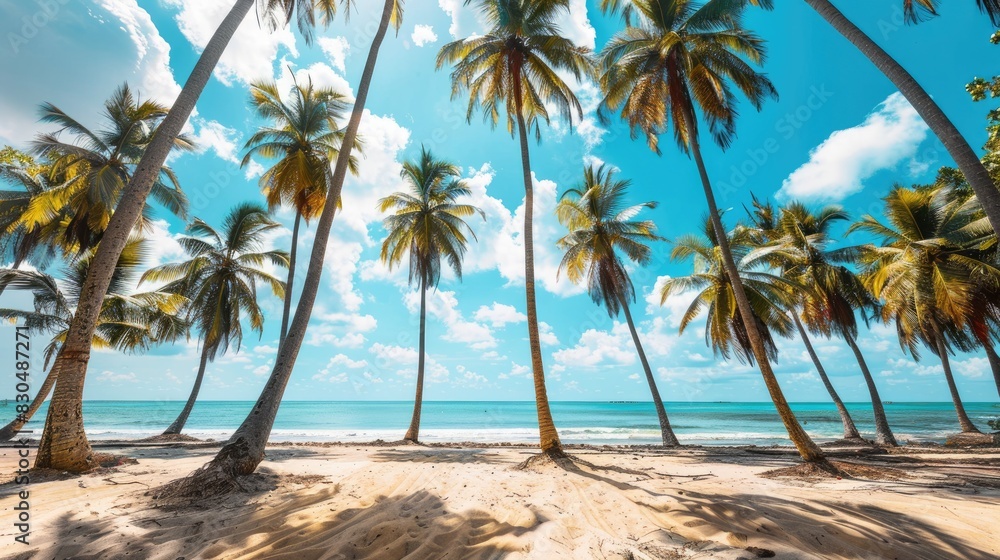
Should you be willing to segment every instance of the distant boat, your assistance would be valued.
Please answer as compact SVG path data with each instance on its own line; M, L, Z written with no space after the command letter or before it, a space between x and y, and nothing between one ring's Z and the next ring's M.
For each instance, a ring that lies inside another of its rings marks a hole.
M883 401L884 402L881 404L887 405L891 405L895 403L892 401Z

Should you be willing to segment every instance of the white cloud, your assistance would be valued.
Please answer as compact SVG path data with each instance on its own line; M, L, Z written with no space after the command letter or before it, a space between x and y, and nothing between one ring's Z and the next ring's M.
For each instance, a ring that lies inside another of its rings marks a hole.
M419 24L415 26L411 35L411 39L417 47L422 47L428 44L435 43L438 39L438 37L434 31L432 26Z
M953 370L961 376L973 379L977 379L985 376L986 372L990 371L990 367L987 357L969 357L964 360L955 360L953 363Z
M313 346L330 346L349 348L356 348L362 346L366 340L364 333L372 332L377 326L377 321L373 316L354 313L326 313L319 309L313 312L313 323L308 327L306 343Z
M508 305L495 302L490 306L482 306L474 313L474 319L477 321L490 323L494 328L501 328L508 324L526 321L526 315L518 311L515 307Z
M122 26L135 46L138 59L134 67L135 77L132 84L145 96L166 105L171 105L180 93L181 88L174 79L170 66L170 46L160 35L148 13L137 5L136 0L98 0L99 5L118 18Z
M547 323L542 321L543 322L539 322L539 330L540 342L544 345L554 346L559 344L559 341L551 326Z
M437 318L445 324L447 331L443 338L448 341L466 344L474 349L484 349L496 347L497 342L488 326L472 321L466 320L458 307L458 302L455 292L451 291L432 290L428 292L426 304L428 315ZM419 313L420 295L418 289L404 293L403 300L408 310L412 313Z
M368 349L375 357L375 365L381 369L394 369L396 375L408 378L415 377L419 354L415 348L375 343ZM447 367L439 363L431 355L425 355L425 369L426 381L430 383L441 383L450 380L450 372Z
M200 119L194 119L193 123L196 131L190 135L197 146L198 153L204 153L210 150L220 158L228 162L239 164L241 159L238 155L239 134L235 129L229 128L216 121Z
M338 70L342 73L346 72L346 59L350 49L349 41L344 37L320 37L317 42L324 53L329 59L334 68Z
M111 383L123 383L121 382L134 383L137 381L137 377L133 372L123 373L119 373L107 370L101 373L98 377L99 380Z
M610 332L592 329L583 332L576 346L560 350L553 353L553 358L558 362L567 366L590 367L601 365L630 365L636 362L636 353L631 343L631 336L627 325L616 321Z
M464 6L465 0L438 0L438 5L451 19L451 24L449 28L449 33L453 39L463 39L481 32L482 28L474 8Z
M782 199L801 199L809 201L839 201L861 190L864 181L880 170L896 168L903 161L914 157L921 143L927 138L929 129L917 113L901 94L895 92L882 103L859 125L852 128L836 131L810 153L809 161L794 171L783 183L778 195Z
M225 85L230 86L238 81L247 84L257 80L273 78L274 66L280 49L285 49L294 56L298 56L294 34L286 27L271 31L250 13L242 22L228 45L215 70L215 76ZM234 4L229 0L163 0L166 5L179 10L175 18L182 34L201 52Z

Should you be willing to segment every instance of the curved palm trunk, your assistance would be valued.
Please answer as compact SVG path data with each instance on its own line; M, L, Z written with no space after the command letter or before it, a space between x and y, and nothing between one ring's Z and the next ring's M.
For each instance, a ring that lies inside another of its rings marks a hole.
M292 234L291 246L289 254L289 264L283 306L283 311L282 320L279 337L279 347L284 342L287 332L290 313L297 255L297 249L301 218L301 214L297 209Z
M523 236L525 256L525 282L527 319L534 388L540 436L540 448L543 453L554 456L563 456L562 446L552 417L546 389L537 315L533 250L533 188L530 164L530 157L526 126L523 115L522 87L519 67L515 73L514 89L521 154L525 199L524 231Z
M658 417L663 445L668 447L679 446L680 444L672 429L648 362L635 327L626 298L622 298L622 306L631 334L632 338L644 370L647 382L649 386Z
M162 434L167 435L180 434L183 429L197 399L203 379L208 360L208 349L207 345L203 348L199 368L194 385L188 399L179 415L175 420Z
M23 414L19 414L8 424L0 429L0 442L5 442L14 438L23 427L34 415L44 402L56 381L57 377L54 366L49 371L38 390L35 397L31 402L27 411Z
M309 264L297 307L284 342L278 351L273 369L257 401L244 421L211 462L192 477L195 485L207 485L222 479L228 482L238 476L251 474L264 458L264 450L305 334L321 281L326 250L337 204L327 204L319 218ZM351 152L354 147L380 48L388 28L393 0L386 0L378 29L374 36L358 89L355 103L331 180L328 200L334 201L340 198Z
M811 462L826 460L820 449L800 425L784 396L770 363L748 299L723 226L707 171L702 157L692 108L688 107L685 116L689 125L692 152L699 170L705 196L709 207L710 217L723 258L724 266L732 285L737 305L751 344L752 350L771 398L790 438L803 460Z
M975 193L995 231L1000 231L1000 192L976 153L947 116L917 81L893 58L847 18L828 0L805 0L813 9L849 41L853 44L883 72L915 109L942 143L963 173Z
M82 414L83 387L90 355L91 341L116 264L141 213L148 195L183 126L187 121L224 50L241 22L254 4L254 0L237 0L205 48L177 99L145 152L119 202L94 256L80 295L79 304L62 349L57 356L55 365L60 371L49 408L35 463L35 468L50 468L73 472L85 471L97 466L84 430Z
M873 378L862 353L855 340L852 336L845 335L845 339L855 355L869 391L873 409L876 431L876 443L882 445L895 447L899 446L889 425L882 402Z
M998 356L994 347L991 341L984 342L985 351L993 374L995 383L997 388L998 396L1000 396L1000 356Z
M958 391L953 375L950 364L950 360L947 347L945 346L943 338L938 337L937 348L951 396L961 428L964 433L981 433L968 416L965 410Z
M426 313L426 297L427 287L424 281L421 279L421 291L418 350L419 348L417 380L414 407L410 425L404 438L406 440L417 444L418 441L422 404L425 364L425 335Z
M844 439L862 439L855 425L853 420L831 382L821 362L812 345L807 333L802 325L798 315L792 311L791 315L794 321L809 355L811 358L824 385L835 405L841 418L843 429Z

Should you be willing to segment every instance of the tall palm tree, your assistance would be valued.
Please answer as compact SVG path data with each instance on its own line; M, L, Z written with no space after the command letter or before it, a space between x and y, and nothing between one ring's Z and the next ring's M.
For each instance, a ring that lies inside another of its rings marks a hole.
M182 336L187 326L180 314L186 300L181 296L161 291L132 293L138 269L143 259L145 242L134 235L120 257L112 278L112 283L103 303L98 325L92 340L92 348L113 349L129 353L138 353L148 350L152 345L176 340ZM0 309L0 319L21 320L32 332L48 334L51 338L43 353L44 359L43 366L48 372L27 409L0 430L0 441L8 441L32 418L47 397L58 376L56 368L47 368L65 340L78 300L80 287L85 278L91 259L88 253L67 266L63 280L57 280L48 274L28 270L0 269L0 293L7 289L31 291L34 303L34 310Z
M706 217L701 235L684 235L675 241L670 257L676 261L693 260L694 273L688 276L671 278L661 288L661 306L670 296L695 290L696 296L684 314L679 325L681 334L704 311L707 316L705 339L716 354L728 359L734 354L740 362L753 364L757 356L746 325L751 324L755 326L763 341L766 359L776 359L778 350L772 334L787 337L793 333L794 323L787 311L795 305L795 291L804 288L772 272L764 260L747 258L754 249L754 231L741 226L727 234L728 245L735 258L739 258L740 265L738 273L751 307L751 321L743 321L743 309L736 304L735 286L725 264L720 242L712 221Z
M257 115L271 123L253 134L245 145L246 153L241 164L246 166L254 155L279 160L261 176L260 183L271 211L283 205L290 205L295 213L279 340L279 345L284 341L290 317L300 224L304 218L307 223L321 214L324 205L331 173L330 162L336 159L344 133L339 124L348 106L345 95L331 88L315 87L310 78L306 84L301 85L296 81L290 93L290 100L284 101L275 82L259 82L251 85L251 105ZM357 160L351 157L351 171L357 173Z
M765 42L741 25L745 0L710 0L702 4L691 0L601 0L601 8L613 12L623 11L627 26L610 40L601 53L601 85L605 96L599 112L606 118L611 113L620 111L621 117L631 127L633 135L644 134L651 149L659 153L658 137L672 127L680 151L694 156L725 267L732 281L735 301L746 324L743 328L770 395L792 441L805 461L822 461L824 455L802 428L790 408L770 365L766 340L753 320L753 309L745 291L723 227L701 151L699 123L695 112L698 107L715 142L722 148L727 148L736 134L737 96L732 85L759 110L766 98L778 96L769 80L751 66L764 62Z
M895 86L914 108L942 143L963 173L979 199L994 230L1000 232L1000 192L980 159L952 122L930 95L905 68L851 21L829 0L804 0L814 10L838 32L862 52ZM902 0L908 21L918 21L923 14L933 13L938 0ZM977 4L996 24L1000 25L1000 3L996 0L977 0ZM770 8L772 0L744 0Z
M139 282L168 282L159 290L184 296L189 301L185 309L186 320L198 333L202 348L197 375L190 395L178 417L165 431L163 435L180 434L196 401L203 379L207 364L233 347L238 351L243 337L242 320L246 317L252 330L262 335L265 318L258 304L257 285L267 285L277 297L283 297L285 288L281 281L264 269L266 265L288 267L289 261L287 252L264 248L265 236L280 225L269 217L266 208L246 202L233 208L226 217L221 232L196 217L187 229L193 236L179 238L178 242L191 258L183 262L166 264L150 269L143 274Z
M557 242L565 252L560 264L560 274L564 269L573 283L586 282L588 291L595 303L605 307L612 318L623 312L648 383L660 426L663 446L676 446L681 445L673 431L630 312L630 303L635 301L634 287L618 251L623 252L630 261L642 265L649 263L651 250L647 243L664 239L655 233L656 227L652 221L640 221L633 219L643 208L656 208L656 202L645 202L637 205L625 206L625 199L630 181L616 179L612 169L603 164L599 167L585 166L583 184L577 188L567 190L562 196L556 210L558 219L570 232Z
M380 212L393 212L383 222L387 235L382 245L380 258L391 270L405 259L409 260L409 283L417 281L420 291L419 348L416 393L412 418L404 440L418 442L424 382L426 306L427 289L438 286L443 259L460 279L462 277L462 262L470 236L475 240L475 233L463 219L478 213L485 219L485 214L477 207L459 203L460 199L472 194L467 185L459 179L462 171L459 167L445 161L436 159L427 149L422 149L419 160L404 162L401 175L409 188L409 192L398 192L379 200L378 207Z
M101 298L110 282L110 271L124 247L128 235L137 221L162 167L196 104L223 52L242 21L255 4L255 0L235 0L233 7L220 24L200 56L182 90L147 147L120 199L94 259L94 266L82 290L81 302L68 334L66 344L57 359L61 374L54 391L68 408L51 408L39 446L44 452L39 454L35 464L40 468L54 468L74 472L84 471L96 466L82 423L82 393L90 355L88 344L97 323ZM339 6L351 7L354 0L256 0L263 15L261 19L273 27L296 16L300 31L308 42L313 38L312 28L318 18L324 24L332 21ZM402 0L386 0L401 7Z
M824 257L824 247L828 240L828 230L831 223L847 219L847 215L839 207L829 206L814 214L797 201L781 207L776 214L770 203L762 203L754 198L754 210L750 217L760 239L759 247L750 254L755 258L763 258L785 277L804 285L818 287L813 282L836 278ZM860 439L860 435L850 414L828 376L803 324L800 315L806 316L811 326L818 322L825 327L828 309L826 293L817 289L815 293L803 291L796 306L790 312L796 328L817 371L840 416L845 439Z
M290 379L295 361L305 335L319 288L330 233L337 205L325 204L318 220L310 260L297 307L286 334L285 342L279 348L272 371L257 401L244 421L211 462L175 487L177 495L196 495L227 490L234 487L236 477L251 474L264 458L264 449L272 428L286 387ZM350 166L351 152L358 138L358 131L381 46L390 25L398 31L403 15L403 0L384 0L381 17L373 37L366 62L358 87L355 103L342 140L335 167L327 189L327 200L340 200L343 184Z
M858 250L859 262L863 269L862 279L875 296L882 300L882 320L895 322L902 347L918 360L918 343L923 342L940 359L962 431L975 433L979 431L965 412L951 369L949 355L953 346L968 350L972 345L965 331L977 300L976 283L984 276L994 285L1000 283L1000 270L978 258L983 228L976 228L975 204L955 204L948 187L924 187L912 189L896 186L884 199L887 224L868 214L852 226L851 231L862 231L880 238L882 245L866 245Z
M555 19L569 9L569 0L466 0L466 4L475 4L488 28L484 35L451 42L443 47L437 56L437 67L452 65L452 96L457 97L467 90L469 98L467 118L470 122L477 108L481 108L485 118L494 128L505 112L507 128L512 135L516 132L520 140L523 182L525 190L524 234L526 310L541 452L554 456L562 455L562 446L552 418L547 396L539 334L535 290L533 231L533 189L528 136L533 129L537 139L541 138L540 121L550 121L549 107L554 108L566 122L572 122L573 114L582 119L582 108L570 85L561 78L557 71L567 72L577 80L594 76L594 67L588 51L562 36Z

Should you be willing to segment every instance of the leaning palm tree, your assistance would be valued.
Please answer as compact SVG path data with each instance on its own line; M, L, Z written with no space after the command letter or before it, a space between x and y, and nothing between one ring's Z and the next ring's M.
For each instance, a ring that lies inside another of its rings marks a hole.
M207 365L232 347L239 351L243 335L242 323L245 315L252 330L262 335L265 318L259 306L257 285L267 285L277 297L283 297L285 288L281 281L266 270L266 266L288 267L287 252L264 248L266 234L279 227L264 208L255 204L245 203L234 207L224 220L222 230L218 231L202 220L195 218L187 229L194 235L177 240L191 258L185 262L165 264L151 269L142 274L140 282L167 282L160 290L188 298L185 313L187 322L197 331L202 346L198 370L192 390L181 412L163 434L172 435L181 433L197 399Z
M570 232L557 242L565 252L560 264L559 273L565 270L570 280L578 284L586 281L588 292L595 303L606 308L610 317L614 317L623 312L647 380L660 426L663 446L679 446L679 442L672 429L630 311L630 303L635 301L634 287L618 251L623 252L630 261L642 265L649 263L651 252L648 242L664 240L655 233L656 228L654 222L634 220L635 216L644 208L655 209L655 201L626 206L625 199L630 181L616 179L614 171L603 164L599 167L587 166L584 170L584 181L580 187L568 190L562 196L556 210L558 219Z
M951 369L949 355L954 345L966 351L973 346L965 331L977 301L976 283L983 280L982 275L992 284L1000 283L1000 269L982 265L977 256L981 246L982 227L977 228L973 204L954 204L948 187L924 187L912 189L896 186L884 199L887 224L868 214L852 226L851 231L861 231L880 238L882 245L867 245L857 250L865 284L882 302L881 318L895 323L901 346L919 360L918 345L921 341L940 359L962 432L980 432L965 412Z
M475 3L488 28L484 35L455 41L444 46L437 56L437 66L454 65L451 75L453 98L468 92L467 120L471 120L477 108L481 108L487 121L495 128L504 112L508 131L520 138L523 183L525 188L524 233L526 310L541 452L554 456L562 456L562 446L552 418L547 395L538 326L535 288L533 233L533 187L528 138L533 129L537 139L541 138L540 121L550 122L550 107L569 123L575 114L582 119L582 107L571 87L559 75L559 71L567 72L578 80L594 75L594 67L588 51L562 36L555 20L569 9L569 0L466 0L466 4Z
M746 324L739 329L745 333L771 397L790 437L804 460L823 461L823 454L802 428L792 412L770 365L766 340L753 320L753 312L726 237L701 151L698 108L715 142L722 148L728 147L736 133L736 88L759 110L766 98L778 96L773 84L751 65L763 63L765 55L764 41L741 25L745 0L710 0L702 4L691 0L601 0L601 8L614 12L624 10L627 26L610 40L601 53L601 85L605 96L599 109L603 118L617 111L635 135L644 134L651 149L659 153L659 136L672 128L680 151L694 155L725 268L732 279L735 301Z
M291 206L295 212L279 340L279 345L284 341L290 317L300 225L303 218L307 223L320 215L324 206L331 173L330 162L336 159L345 131L338 125L348 106L345 95L331 88L315 87L310 78L306 84L294 83L289 100L284 101L275 82L259 82L251 85L251 105L258 116L268 121L270 125L260 129L247 141L242 165L246 166L254 155L279 160L261 176L260 183L271 211L283 205ZM357 173L357 160L351 157L351 172Z
M104 300L97 328L92 339L92 349L113 349L128 353L141 353L156 344L174 341L182 336L187 326L180 314L186 300L181 296L161 291L131 293L144 253L145 240L133 236L123 252L115 269L109 291ZM0 441L8 441L32 418L47 397L58 376L56 369L48 366L63 344L78 301L80 287L86 276L91 260L89 254L68 265L63 278L59 281L47 274L30 270L0 269L0 293L7 289L28 291L32 293L34 304L32 310L0 309L0 319L23 321L32 333L50 335L50 341L43 351L43 368L48 371L33 400L12 422L0 429Z
M56 223L63 236L59 241L72 256L88 253L101 239L133 173L169 108L149 100L142 101L125 83L117 89L104 105L105 126L93 131L52 104L43 104L41 121L58 126L57 132L39 135L32 145L35 153L51 162L48 168L49 187L35 194L17 221L29 234ZM188 202L172 170L163 165L149 195L175 215L184 218ZM187 136L178 135L172 145L179 150L192 150L195 146ZM149 228L145 208L135 226L142 230Z
M236 477L251 474L264 458L264 450L305 335L320 285L329 237L336 209L336 204L326 204L318 220L310 259L296 311L290 323L284 344L279 348L272 371L259 397L251 411L213 460L190 476L172 485L170 491L174 496L201 496L237 488ZM327 200L340 200L343 184L349 169L352 149L357 141L359 128L381 46L390 25L398 31L403 15L403 0L384 0L381 17L374 34L365 66L360 80L354 105L327 190ZM334 0L319 0L322 4Z
M671 296L694 291L695 297L682 317L679 327L682 334L692 322L704 312L706 316L706 344L712 347L715 354L727 359L734 355L741 362L753 364L757 355L746 324L753 324L762 338L766 359L773 360L777 358L777 347L772 334L787 337L793 333L794 323L787 311L795 305L795 292L804 288L774 273L764 260L748 258L754 247L754 231L741 226L727 234L728 246L740 263L738 273L751 307L750 321L743 320L743 307L736 305L735 283L729 273L713 221L706 217L701 235L683 235L675 241L671 254L672 261L693 261L694 273L688 276L671 278L661 288L661 306Z
M467 185L459 179L462 170L453 164L437 159L426 149L422 149L419 160L404 162L401 175L409 188L409 192L398 192L379 200L378 207L380 212L393 212L382 222L388 234L382 245L380 258L391 270L405 259L409 260L409 283L417 282L420 290L420 312L416 392L412 419L404 439L414 443L418 442L424 383L426 306L426 295L429 288L436 288L440 279L442 260L461 278L462 262L470 236L475 240L475 233L463 219L478 213L485 219L485 214L474 206L459 203L460 199L472 194Z
M227 45L256 0L237 0L207 44L184 87L143 156L132 179L126 188L108 227L112 234L104 237L95 256L95 267L83 288L80 307L71 326L65 349L57 358L62 374L55 389L73 408L51 412L41 439L37 467L57 468L75 472L87 470L95 465L83 426L82 415L78 413L89 359L88 342L97 322L97 305L110 280L107 272L123 249L125 241L122 232L130 231L137 220L159 172ZM258 0L265 20L273 27L283 20L287 23L297 14L297 22L307 41L311 41L317 16L325 25L335 17L338 5L351 9L352 0ZM355 141L378 51L390 21L398 26L401 22L403 0L386 0L382 20L375 34L365 71L359 86L355 109L345 134L344 144L350 147ZM317 289L324 253L315 251L319 247L325 248L334 213L331 206L320 218L313 255L303 293ZM254 415L256 429L254 459L241 461L240 473L250 474L263 457L263 444L270 430L278 403L267 405L274 414ZM339 199L341 185L345 176L350 149L341 150L329 194ZM302 340L298 340L293 351L279 356L275 363L277 378L287 380ZM262 399L279 401L285 383L267 385ZM308 321L306 312L298 328L300 338ZM311 311L312 301L302 307ZM233 448L224 448L229 457ZM246 432L236 431L241 438Z

